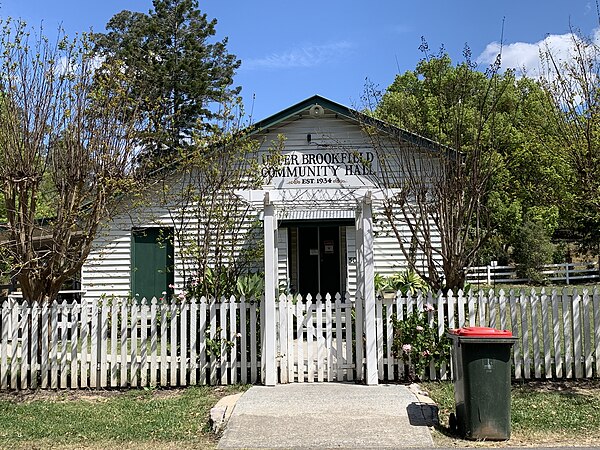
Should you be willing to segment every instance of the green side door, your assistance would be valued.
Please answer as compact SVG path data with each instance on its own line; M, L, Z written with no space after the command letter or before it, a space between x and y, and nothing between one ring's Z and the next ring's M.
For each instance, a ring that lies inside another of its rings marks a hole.
M139 300L163 297L163 292L173 292L168 286L174 282L174 267L173 230L169 228L146 228L142 229L133 229L132 237L131 257L132 261L131 286L133 296Z

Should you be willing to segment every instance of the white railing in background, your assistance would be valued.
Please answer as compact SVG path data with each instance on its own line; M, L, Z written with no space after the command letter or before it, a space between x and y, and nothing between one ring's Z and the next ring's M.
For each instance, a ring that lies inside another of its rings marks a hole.
M600 270L597 262L581 262L579 263L565 263L544 265L541 274L544 275L545 280L550 283L569 284L581 282L594 282L600 278ZM498 266L488 265L486 266L477 266L465 268L466 282L474 285L481 284L492 285L495 283L501 284L522 283L526 283L530 280L518 277L516 266Z

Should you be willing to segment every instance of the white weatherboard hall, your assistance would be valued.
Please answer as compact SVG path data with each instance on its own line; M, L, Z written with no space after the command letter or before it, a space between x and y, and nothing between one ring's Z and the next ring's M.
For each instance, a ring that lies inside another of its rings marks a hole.
M320 96L314 96L255 124L249 134L262 143L258 158L268 158L270 144L280 136L285 137L280 165L260 165L265 182L262 189L237 191L238 195L251 205L254 217L263 221L265 293L263 351L263 382L269 386L277 383L276 297L283 285L290 292L313 296L339 293L356 307L356 335L364 335L365 349L356 348L356 359L365 361L365 371L357 370L357 376L370 384L378 383L376 354L374 274L390 275L408 267L396 237L385 225L378 213L386 194L382 181L385 152L414 152L422 157L433 157L436 145L425 139L363 116L356 111ZM138 210L133 206L107 224L82 270L82 288L87 299L94 300L106 295L121 297L138 295L158 297L171 284L182 286L186 283L178 269L183 263L178 251L181 244L174 235L172 245L157 245L157 236L171 233L172 216L163 205L157 204ZM385 149L373 145L373 137L370 133L377 133L386 140ZM164 266L170 262L175 267L171 275L165 275ZM149 281L144 273L163 273ZM405 226L401 234L411 240ZM369 124L369 133L365 133L364 120Z

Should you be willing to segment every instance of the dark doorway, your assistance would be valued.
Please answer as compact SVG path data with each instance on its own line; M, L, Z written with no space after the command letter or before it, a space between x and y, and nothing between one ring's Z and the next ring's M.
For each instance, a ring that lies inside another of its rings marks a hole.
M290 255L297 254L297 279L298 287L297 292L304 296L310 293L313 297L319 292L323 297L328 293L333 296L341 290L341 271L340 226L298 226L297 231L297 252L290 251Z

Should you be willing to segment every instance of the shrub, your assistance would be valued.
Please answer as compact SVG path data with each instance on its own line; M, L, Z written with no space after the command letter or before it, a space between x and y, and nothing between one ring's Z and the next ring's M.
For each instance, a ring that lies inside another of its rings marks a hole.
M392 324L394 332L393 351L395 356L402 361L405 367L405 380L410 381L420 380L424 376L426 368L433 362L437 370L443 362L449 362L450 350L450 342L446 335L439 337L438 332L437 315L434 307L428 303L423 310L415 311L403 319L392 318Z

